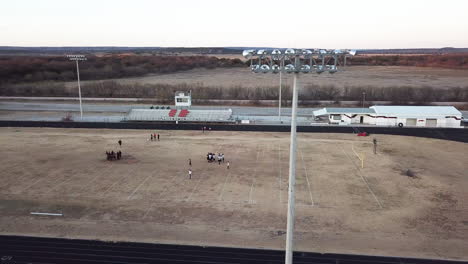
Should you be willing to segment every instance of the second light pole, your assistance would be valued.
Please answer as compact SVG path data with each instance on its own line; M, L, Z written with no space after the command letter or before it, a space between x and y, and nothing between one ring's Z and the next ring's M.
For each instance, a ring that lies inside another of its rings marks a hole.
M295 174L296 168L297 122L298 93L300 88L299 79L299 73L307 73L314 72L319 74L326 71L333 73L337 72L338 57L349 55L354 55L356 51L340 50L318 50L286 49L284 53L276 49L271 51L265 50L247 50L243 51L243 56L251 61L251 70L256 73L281 73L285 72L294 74L293 85L293 90L291 124L289 166L288 205L287 214L286 250L285 259L285 263L291 264L293 259L293 245L295 213ZM279 117L281 121L281 90L279 96ZM258 60L258 64L253 64L254 59ZM284 65L287 60L288 64ZM280 90L281 88L281 80L280 82Z
M80 82L79 65L79 61L85 61L88 59L84 56L86 55L67 55L67 58L71 61L76 61L77 76L78 84L79 101L80 109L80 114L81 120L83 120L83 116L82 101L81 91Z

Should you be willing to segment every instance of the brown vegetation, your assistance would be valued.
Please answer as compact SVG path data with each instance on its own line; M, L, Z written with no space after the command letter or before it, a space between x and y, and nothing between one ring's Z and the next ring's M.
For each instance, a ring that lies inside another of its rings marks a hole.
M171 102L176 90L192 90L193 99L245 100L278 100L278 86L244 87L240 86L222 87L206 86L201 84L189 84L185 83L177 84L120 84L114 81L101 81L82 84L82 93L83 97L128 98L151 98ZM396 104L405 104L410 102L423 103L437 101L444 102L468 102L468 87L462 87L447 89L436 89L424 86L418 87L406 86L386 87L364 86L345 86L343 90L333 85L307 85L299 92L301 100L360 101L365 91L367 101L390 101ZM48 83L35 85L23 84L4 86L0 86L0 96L58 96L62 97L77 96L76 88L67 88L64 84ZM283 86L282 93L282 98L287 101L291 99L292 90L290 86Z
M244 63L238 59L230 59L205 56L123 56L116 55L102 57L90 56L86 62L80 64L80 78L83 80L96 80L140 76L150 73L169 73L197 68L207 68L244 66ZM65 81L76 80L76 68L75 63L62 56L33 57L29 56L4 56L0 58L0 84L11 83L33 82L46 81Z
M390 55L368 56L356 56L349 59L348 62L351 65L383 66L407 66L430 67L435 67L457 69L468 69L468 53L463 53L459 54L452 54L430 55Z

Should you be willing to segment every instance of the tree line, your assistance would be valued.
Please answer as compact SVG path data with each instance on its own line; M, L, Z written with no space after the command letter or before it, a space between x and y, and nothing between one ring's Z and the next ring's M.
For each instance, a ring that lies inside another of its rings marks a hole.
M86 62L80 64L80 78L83 80L97 80L140 76L151 73L170 73L180 71L190 70L196 68L205 68L210 69L220 67L234 67L245 66L244 62L238 59L219 58L208 56L148 56L126 55L121 55L99 56L89 56ZM69 81L77 79L75 63L62 56L0 56L0 84L7 83L39 82L46 81Z
M406 66L429 67L447 68L456 69L468 69L468 53L462 53L458 54L446 54L424 55L387 55L359 56L351 57L348 61L348 65L356 65L379 66Z
M242 87L244 86L221 87L207 86L200 84L189 84L185 83L179 84L122 84L112 80L91 82L81 85L83 97L128 98L147 98L162 101L173 102L175 91L181 90L186 91L191 90L193 99L220 100L278 100L279 90L277 86ZM429 86L421 86L417 87L411 86L378 87L374 86L347 86L340 88L333 85L306 85L299 92L300 100L318 101L322 100L337 101L361 101L365 92L366 101L390 101L396 104L405 104L410 102L425 103L438 101L443 102L468 102L468 86L447 89L441 88L437 89ZM77 87L66 87L65 84L51 82L32 85L28 84L0 85L0 96L34 96L77 97ZM282 98L286 101L290 101L292 97L292 88L286 85L282 89Z

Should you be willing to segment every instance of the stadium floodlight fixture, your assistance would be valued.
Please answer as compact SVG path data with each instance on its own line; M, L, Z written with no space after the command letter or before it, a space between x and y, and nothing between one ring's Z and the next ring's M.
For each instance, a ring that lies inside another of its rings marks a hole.
M250 60L253 56L255 52L255 50L244 50L242 54L244 58L247 58L245 59Z
M277 61L282 59L283 57L283 55L281 51L277 49L275 49L271 52L271 56L273 60Z
M268 54L267 50L261 49L260 51L259 49L256 53L256 55L260 58L258 59L262 59L265 58Z
M270 66L265 64L264 64L260 66L260 71L263 73L268 73L270 70Z
M258 64L251 65L251 70L256 73L280 73L279 113L279 119L281 122L281 74L284 73L294 74L293 85L292 111L291 122L291 130L289 162L288 211L287 218L286 249L285 263L292 264L292 256L295 209L295 177L296 155L297 110L298 98L299 74L315 73L320 74L326 71L332 74L338 72L338 62L342 57L344 60L343 66L346 64L346 57L355 55L357 51L342 49L315 49L311 50L305 49L293 49L289 48L282 52L277 49L271 51L263 49L259 50L247 50L243 51L243 55L246 59L253 60L258 59Z
M82 100L80 83L79 64L78 62L81 61L86 61L87 59L85 55L72 54L65 56L71 61L76 61L77 76L78 84L79 99L80 109L80 117L82 121L83 119L83 115Z

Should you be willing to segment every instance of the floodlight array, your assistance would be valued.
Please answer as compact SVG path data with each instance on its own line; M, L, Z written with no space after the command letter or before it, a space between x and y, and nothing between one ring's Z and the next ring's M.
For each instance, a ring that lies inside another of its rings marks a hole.
M292 73L312 73L314 72L319 74L325 72L333 73L337 72L340 59L344 58L342 65L345 64L347 56L355 56L356 50L334 49L336 50L316 49L311 50L305 49L293 49L289 48L282 51L278 49L268 50L264 49L254 50L243 50L243 56L251 62L251 70L256 73L277 73L281 72Z
M67 55L67 58L72 61L83 61L87 60L86 56L84 55Z

